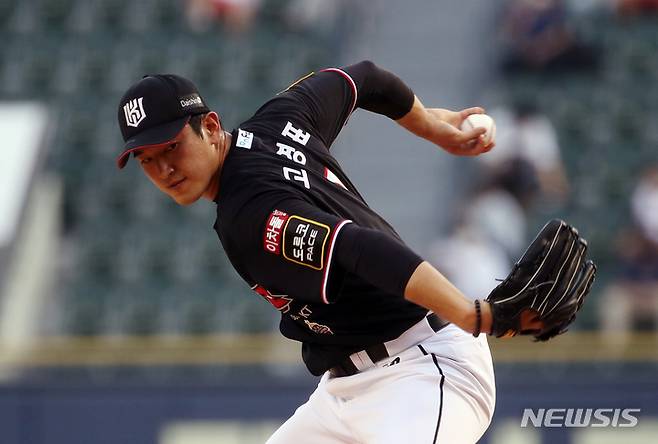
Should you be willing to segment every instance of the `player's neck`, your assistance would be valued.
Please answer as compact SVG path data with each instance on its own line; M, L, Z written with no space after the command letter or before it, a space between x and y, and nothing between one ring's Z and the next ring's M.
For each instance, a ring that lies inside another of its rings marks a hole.
M224 163L230 149L232 141L232 136L229 132L223 131L223 135L219 153L219 164L217 169L211 180L209 185L202 197L208 200L213 201L217 200L220 189L220 178Z

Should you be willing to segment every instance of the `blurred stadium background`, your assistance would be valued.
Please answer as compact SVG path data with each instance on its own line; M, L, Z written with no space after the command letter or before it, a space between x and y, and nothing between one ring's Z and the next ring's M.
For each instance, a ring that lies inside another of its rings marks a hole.
M0 0L0 125L4 148L0 163L0 444L150 443L165 444L260 443L305 400L316 382L301 365L299 347L278 336L276 313L240 281L227 262L212 229L215 207L205 202L181 209L154 190L134 164L119 173L114 164L121 141L116 122L116 105L126 87L145 73L172 72L192 78L228 128L235 127L269 97L311 70L370 59L402 76L427 105L456 108L482 104L498 120L498 153L481 160L453 158L412 137L381 117L356 112L333 149L370 204L396 226L404 239L448 274L469 296L480 297L521 253L520 249L548 218L558 216L574 223L590 242L592 254L600 266L599 278L572 332L546 345L527 340L491 341L497 369L498 405L493 424L482 443L652 443L658 435L658 105L658 18L655 1L601 0L415 1L273 0ZM642 408L637 428L520 428L523 408L590 408Z

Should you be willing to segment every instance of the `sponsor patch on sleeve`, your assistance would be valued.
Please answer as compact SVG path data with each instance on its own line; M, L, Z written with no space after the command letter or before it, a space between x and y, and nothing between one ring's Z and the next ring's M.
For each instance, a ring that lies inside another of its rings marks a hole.
M265 228L263 243L264 241L264 249L268 252L279 255L281 254L281 245L283 229L289 217L287 213L275 209L268 218Z
M324 269L324 251L330 231L330 227L324 224L295 215L288 218L283 230L283 254L284 258L292 262L318 270Z

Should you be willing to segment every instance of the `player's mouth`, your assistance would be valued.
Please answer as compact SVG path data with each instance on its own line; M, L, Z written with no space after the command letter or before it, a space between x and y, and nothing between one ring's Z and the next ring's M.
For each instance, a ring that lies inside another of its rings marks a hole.
M180 188L182 183L187 179L185 178L183 178L174 182L170 185L169 186L170 189L178 189Z

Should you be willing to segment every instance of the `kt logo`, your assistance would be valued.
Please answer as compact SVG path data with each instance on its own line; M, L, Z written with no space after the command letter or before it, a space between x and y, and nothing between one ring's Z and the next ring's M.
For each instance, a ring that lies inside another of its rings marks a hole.
M143 97L139 97L141 98L131 100L126 103L123 108L126 121L126 125L133 127L137 127L143 120L146 116L145 112L143 108Z

